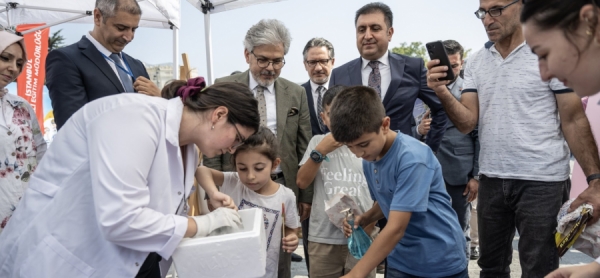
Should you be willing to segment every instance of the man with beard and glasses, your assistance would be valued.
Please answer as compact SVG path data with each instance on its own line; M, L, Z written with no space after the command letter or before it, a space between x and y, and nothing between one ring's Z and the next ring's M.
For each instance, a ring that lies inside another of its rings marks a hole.
M136 0L97 0L93 14L95 27L78 42L68 46L51 51L48 55L46 63L47 85L53 108L56 126L59 130L76 111L87 103L102 97L127 92L137 92L160 97L160 91L149 78L143 63L122 52L125 46L133 40L135 31L138 27L142 12Z
M480 183L478 197L478 217L481 277L510 277L513 239L516 227L520 237L518 248L522 270L522 277L543 277L559 266L559 257L553 233L557 225L556 216L562 204L568 199L570 188L569 148L587 173L600 173L597 148L579 98L573 91L556 78L543 80L538 67L538 58L525 41L519 17L523 6L521 0L480 0L476 16L483 24L491 43L470 57L464 73L463 90L459 101L448 89L448 81L438 80L445 76L446 66L438 66L439 60L428 61L428 86L433 89L443 104L449 118L460 132L469 133L479 124L480 153L479 166Z
M308 144L312 136L309 112L306 93L304 88L279 76L285 64L284 56L288 53L291 41L290 33L281 21L273 19L263 19L249 29L244 40L244 57L249 66L249 70L241 73L217 79L214 83L225 82L235 82L247 84L254 94L258 101L261 125L267 127L276 134L279 141L279 152L281 156L281 165L270 175L273 180L293 190L297 198L301 220L308 218L313 197L312 186L304 190L299 190L296 184L296 178L299 165ZM235 167L231 163L231 156L225 149L222 155L211 159L204 159L205 166L222 171L234 171ZM281 251L278 277L290 277L291 254ZM309 224L303 221L302 226Z
M302 85L306 91L310 115L312 131L313 136L316 135L325 134L329 131L327 127L323 122L320 116L320 112L322 112L322 101L324 93L329 89L329 78L335 62L333 45L327 40L323 38L312 38L306 45L303 51L304 66L308 73L310 80Z

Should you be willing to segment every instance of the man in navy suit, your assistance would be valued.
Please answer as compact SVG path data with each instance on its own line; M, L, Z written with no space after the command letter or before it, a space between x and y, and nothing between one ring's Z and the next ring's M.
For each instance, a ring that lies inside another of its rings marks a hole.
M48 54L46 63L47 85L52 103L55 122L58 129L80 108L89 102L102 97L125 92L138 92L156 96L160 95L160 91L149 79L148 73L141 62L122 52L125 46L132 41L141 17L141 9L135 0L97 0L94 12L94 28L77 43L52 51Z
M476 199L479 186L479 166L478 162L479 154L479 147L478 130L476 129L467 134L462 134L451 121L448 121L447 128L441 142L438 152L436 156L440 163L447 191L451 198L451 204L457 215L459 223L463 231L466 241L465 247L467 258L471 258L470 237L470 233L471 203ZM456 99L460 100L464 80L460 76L460 72L463 62L464 48L457 42L453 40L446 40L443 43L449 58L450 64L455 75L455 79L447 85L448 89Z
M426 70L422 59L395 54L388 51L388 46L394 32L392 25L393 15L389 7L381 2L366 4L356 12L355 20L357 43L357 47L361 57L351 61L333 70L329 84L330 86L339 85L361 85L373 87L380 95L387 114L391 119L391 130L398 130L403 133L411 135L411 128L414 124L413 111L416 99L420 99L431 108L432 117L431 128L424 142L435 152L438 148L446 127L447 117L439 100L433 91L427 87Z
M306 83L302 84L306 91L308 104L310 112L310 117L312 132L313 136L323 134L329 132L328 128L323 124L320 114L322 108L321 101L324 94L329 88L329 77L335 61L334 54L334 49L332 44L324 38L312 38L306 45L303 51L304 65L309 75L309 79Z

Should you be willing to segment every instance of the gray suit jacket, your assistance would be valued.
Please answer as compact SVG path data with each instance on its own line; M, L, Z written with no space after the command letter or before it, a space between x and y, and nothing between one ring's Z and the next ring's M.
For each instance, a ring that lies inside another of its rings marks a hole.
M459 131L451 121L448 121L446 130L437 153L437 157L441 165L444 179L448 185L458 186L467 184L470 178L478 174L479 170L478 160L479 156L479 142L477 129L468 134L464 134ZM451 93L459 100L460 99L463 83L463 79L459 77L449 89Z
M304 190L299 190L296 184L296 180L299 164L306 150L308 143L312 136L310 119L305 89L298 85L280 77L275 80L275 86L277 114L277 136L280 146L279 152L281 160L281 167L287 187L293 190L296 195L298 202L312 203L313 195L313 191L312 186ZM223 171L235 171L235 167L231 162L231 154L225 154L214 158L204 160L204 165L211 168ZM235 82L249 85L249 70L245 72L217 79L214 83L225 82Z

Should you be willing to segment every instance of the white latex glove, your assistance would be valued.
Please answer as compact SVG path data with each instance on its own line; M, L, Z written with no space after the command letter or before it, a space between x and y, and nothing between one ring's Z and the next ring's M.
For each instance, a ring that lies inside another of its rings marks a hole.
M195 216L192 217L196 223L197 227L197 232L194 237L204 237L208 236L215 235L227 234L236 232L241 231L243 227L241 219L239 215L235 210L227 208L221 207L205 215Z

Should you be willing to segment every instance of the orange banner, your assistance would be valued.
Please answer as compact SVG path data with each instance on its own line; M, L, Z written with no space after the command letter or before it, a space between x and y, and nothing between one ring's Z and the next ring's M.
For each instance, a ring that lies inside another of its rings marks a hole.
M43 88L45 81L45 64L48 51L48 47L49 27L24 35L24 38L28 60L17 80L17 87L18 95L28 101L33 108L37 117L42 133L44 132L43 121L44 117L43 108ZM22 32L45 24L24 24L17 26L16 31Z

